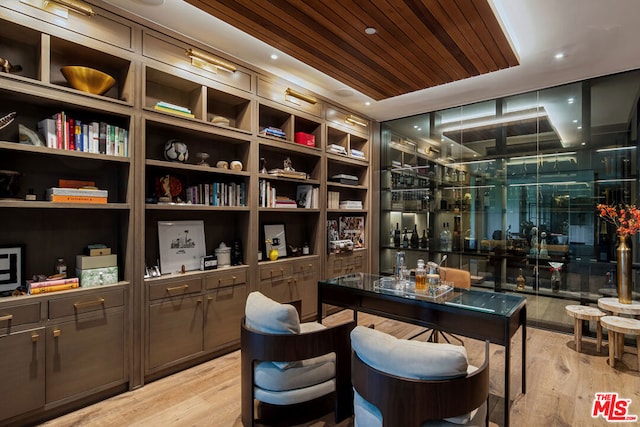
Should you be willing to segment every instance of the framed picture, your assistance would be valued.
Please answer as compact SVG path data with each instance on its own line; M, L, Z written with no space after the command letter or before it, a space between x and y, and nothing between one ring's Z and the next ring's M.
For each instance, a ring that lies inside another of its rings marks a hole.
M363 248L365 243L364 239L365 235L364 230L365 224L365 220L363 216L356 216L342 217L341 215L339 226L339 235L341 240L351 240L353 243L355 248Z
M205 256L206 252L204 228L204 223L201 219L192 221L158 221L158 229L160 260L160 269L162 274L169 274L179 272L183 270L183 265L185 271L200 269L201 258Z
M25 270L24 247L23 245L13 245L11 246L4 246L0 247L0 292L12 291L25 284Z
M273 239L278 238L278 244L277 246L279 259L287 256L286 243L286 237L285 228L284 224L264 224L265 248L265 253L269 254L268 253L272 246Z

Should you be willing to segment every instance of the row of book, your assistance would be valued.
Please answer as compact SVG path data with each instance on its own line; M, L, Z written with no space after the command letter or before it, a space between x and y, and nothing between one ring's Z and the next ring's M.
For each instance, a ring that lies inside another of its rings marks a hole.
M246 186L245 182L235 183L213 182L215 183L207 183L190 186L185 189L187 203L212 206L247 206L246 193Z
M317 209L319 206L319 187L307 184L297 186L295 196L295 200L287 195L278 194L276 189L269 180L261 179L259 182L259 206L271 208L296 208Z
M274 127L265 127L261 132L260 130L260 135L274 137L282 139L286 139L286 133L282 130L278 128Z
M63 111L40 121L37 125L38 130L44 137L47 147L50 148L127 157L129 149L128 130L103 122L86 122L70 117Z
M37 281L27 280L27 289L28 293L33 295L58 291L73 289L80 287L80 281L78 277L71 278L53 279L51 280Z

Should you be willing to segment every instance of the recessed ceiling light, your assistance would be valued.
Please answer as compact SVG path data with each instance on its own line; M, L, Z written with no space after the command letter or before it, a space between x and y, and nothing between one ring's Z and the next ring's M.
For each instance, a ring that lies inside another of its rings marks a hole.
M581 145L584 146L586 145L586 142L581 142Z
M578 130L582 129L582 126L578 126L577 128Z
M574 118L573 123L578 123L578 121L579 120L575 119Z
M575 100L574 98L568 98L568 101L567 99L568 104L572 104L576 101Z
M270 57L272 60L276 60L278 59L278 55L276 54L271 54Z
M554 59L563 59L565 56L566 55L562 52L558 52L560 53L556 53L554 57L556 58Z
M339 96L344 97L353 96L354 94L353 90L346 88L342 88L344 89L339 89L334 92Z
M372 103L368 101L366 102L365 103L366 106L370 106L371 104Z
M365 31L366 34L371 35L376 34L377 31L376 28L372 27L366 27L364 31Z
M413 126L415 130L416 129L418 128L418 125L415 125Z

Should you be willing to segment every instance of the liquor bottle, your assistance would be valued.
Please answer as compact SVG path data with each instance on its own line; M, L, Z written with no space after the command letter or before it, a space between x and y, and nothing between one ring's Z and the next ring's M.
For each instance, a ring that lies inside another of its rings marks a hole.
M414 224L414 228L411 237L410 242L411 248L418 248L419 246L419 240L420 240L418 236L417 226L418 225Z
M420 247L423 249L428 249L429 245L427 234L425 229L423 229L423 232L422 237L420 243Z
M424 292L426 289L426 271L424 262L421 258L417 262L417 267L415 270L415 288L417 292Z
M598 260L603 262L607 262L610 260L609 253L610 247L610 243L607 231L607 227L605 221L600 220L600 226L598 240Z
M461 246L460 243L461 242L460 223L461 218L459 216L455 216L457 217L454 217L454 227L452 235L452 250L455 251L459 251Z
M450 232L448 228L448 223L444 222L446 223L443 223L443 228L440 234L441 248L442 251L450 252L451 250L451 236Z
M399 223L396 224L396 228L394 231L394 235L393 246L397 248L400 247L401 241L399 225Z
M402 247L404 248L408 248L409 246L409 240L407 235L408 233L406 226L404 229L402 243Z
M521 291L524 290L525 286L525 277L524 279L522 268L520 268L519 273L519 274L516 280L517 290Z

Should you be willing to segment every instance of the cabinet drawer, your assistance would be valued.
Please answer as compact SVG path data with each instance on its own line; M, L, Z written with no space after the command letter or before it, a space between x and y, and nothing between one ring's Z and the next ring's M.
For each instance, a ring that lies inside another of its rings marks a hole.
M119 288L93 292L87 292L79 291L68 297L53 299L49 300L48 310L50 319L52 319L96 311L101 311L110 308L123 306L125 301L124 288Z
M41 302L37 301L31 303L5 307L0 307L0 335L6 332L8 333L10 328L21 325L38 322L40 320Z
M92 16L88 16L70 11L66 19L61 19L56 15L32 6L20 2L20 0L8 0L2 2L4 6L15 10L32 17L40 21L44 21L66 31L71 31L86 37L102 42L126 49L131 50L133 45L132 41L133 29L129 23L121 20L116 16L105 10L92 5L92 9L97 13ZM57 24L61 22L65 24L62 26Z
M157 35L149 32L144 32L143 37L143 55L172 66L178 66L193 73L209 79L214 80L247 92L251 92L251 75L238 68L235 72L229 72L222 70L216 73L191 65L191 59L185 54L191 46L177 40L169 39L161 35ZM197 48L197 50L209 55L219 58L231 63L219 55Z
M268 264L260 266L260 280L281 280L285 278L290 277L293 273L292 263L275 263L273 264Z
M204 285L206 290L237 285L246 283L247 279L247 268L242 268L238 269L220 271L210 275L207 275L204 279Z
M315 116L320 117L322 116L322 102L317 99L317 97L307 90L297 88L283 84L269 81L259 76L257 86L257 92L258 96L268 99L294 109L306 112ZM314 104L286 95L287 89L292 89L304 95L310 96L316 99L317 102Z
M168 297L173 297L188 294L200 292L202 288L202 279L199 277L185 280L178 280L166 282L156 283L149 285L149 299L152 300Z
M315 274L319 268L317 259L313 259L315 260L310 260L295 262L292 266L293 271L296 275L301 276L306 276Z

